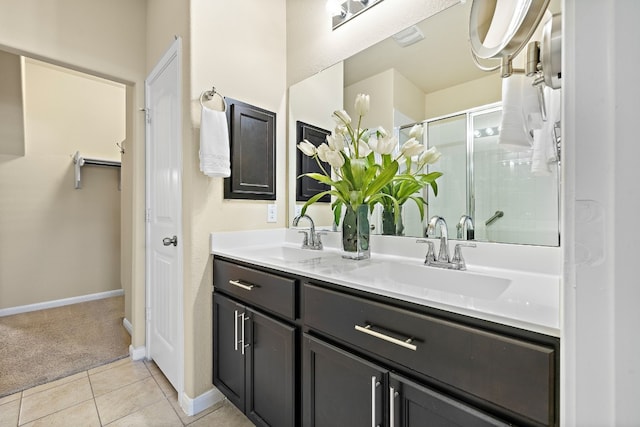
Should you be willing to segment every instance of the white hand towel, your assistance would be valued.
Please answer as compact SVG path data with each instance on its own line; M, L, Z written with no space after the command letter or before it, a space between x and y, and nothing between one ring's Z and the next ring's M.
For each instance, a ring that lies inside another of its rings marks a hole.
M561 118L561 93L559 89L552 89L545 86L544 91L544 96L547 114L546 120L540 130L534 131L534 139L531 170L534 175L543 176L551 174L550 164L557 161L555 127L556 123L560 122Z
M504 145L508 149L516 151L523 151L531 149L531 140L525 129L525 124L523 118L523 85L529 85L531 80L524 76L514 74L509 77L502 79L502 118L498 143Z
M200 141L200 170L206 175L210 177L230 177L230 153L228 127L225 112L213 110L203 106L201 112Z

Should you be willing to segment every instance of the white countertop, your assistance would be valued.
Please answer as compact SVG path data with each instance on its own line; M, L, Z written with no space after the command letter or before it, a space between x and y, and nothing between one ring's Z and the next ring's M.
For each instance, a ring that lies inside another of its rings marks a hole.
M467 264L466 273L423 266L426 245L416 244L416 239L371 235L372 259L356 261L342 258L339 250L340 234L330 232L321 237L325 247L322 251L300 250L301 237L296 229L260 230L211 233L211 253L256 265L418 304L553 336L560 337L560 309L561 253L558 248L476 242L477 248L462 248ZM455 241L450 241L451 252Z

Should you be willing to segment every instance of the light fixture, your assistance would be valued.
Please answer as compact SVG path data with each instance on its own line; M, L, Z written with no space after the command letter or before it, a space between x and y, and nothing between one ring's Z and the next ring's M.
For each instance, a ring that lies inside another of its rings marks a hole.
M384 0L327 0L326 5L326 9L332 18L332 26L333 30L366 10L372 6L379 3Z

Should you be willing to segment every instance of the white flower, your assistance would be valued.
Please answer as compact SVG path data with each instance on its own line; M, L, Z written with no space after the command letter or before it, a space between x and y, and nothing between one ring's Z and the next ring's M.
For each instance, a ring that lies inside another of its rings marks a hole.
M418 140L422 137L423 133L423 126L420 124L415 124L411 129L409 133L410 138L414 138Z
M372 151L370 147L365 141L361 140L359 140L358 147L358 156L361 158L368 156Z
M370 96L365 94L358 94L355 99L355 105L354 105L356 113L360 116L364 116L368 113L370 105Z
M305 139L298 144L298 148L306 155L310 157L313 157L317 152L316 146L307 140Z
M348 130L345 124L337 124L334 130L334 134L343 136L348 134Z
M339 151L343 150L345 148L343 136L342 135L338 135L334 133L335 134L327 135L326 140L328 145L332 150Z
M422 165L428 164L432 164L438 161L441 156L441 154L437 149L436 147L431 147L431 148L423 152L419 159L419 164Z
M340 152L330 150L326 152L326 160L335 170L339 169L344 165L345 161L343 157Z
M321 145L317 147L317 154L321 161L326 162L327 162L327 153L332 151L330 147L325 143L322 143Z
M379 126L376 130L375 134L376 133L378 137L386 137L388 136L388 132L381 126Z
M405 157L410 158L420 154L424 151L425 147L421 144L414 138L410 138L406 143L402 145L401 150L402 153Z
M351 119L347 112L344 110L338 110L333 113L335 117L336 122L338 126L343 126L348 125L351 123Z
M391 154L396 148L398 144L397 138L393 136L383 136L377 137L375 134L370 137L369 141L369 145L372 150L377 153L382 155L387 154Z

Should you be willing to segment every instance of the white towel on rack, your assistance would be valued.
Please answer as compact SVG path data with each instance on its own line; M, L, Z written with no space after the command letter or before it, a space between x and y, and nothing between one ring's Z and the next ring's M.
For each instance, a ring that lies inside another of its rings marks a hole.
M230 153L228 127L225 112L221 111L212 110L202 105L201 114L200 139L200 170L206 175L210 177L230 177Z
M547 114L546 121L543 122L541 129L534 131L534 136L531 171L534 175L543 176L549 175L551 172L550 164L557 161L556 140L555 129L556 123L559 123L561 119L561 91L558 89L554 89L544 86L544 97Z
M530 104L530 95L528 86L532 80L523 75L512 74L510 77L502 79L502 118L498 143L503 145L510 150L523 151L531 149L531 144L532 140L525 125L523 103L526 97L527 104Z

